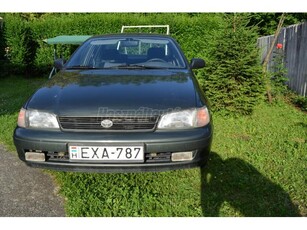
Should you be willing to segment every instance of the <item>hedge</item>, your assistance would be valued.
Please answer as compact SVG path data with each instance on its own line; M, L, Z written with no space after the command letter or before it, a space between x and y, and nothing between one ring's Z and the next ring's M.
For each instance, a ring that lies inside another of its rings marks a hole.
M115 33L119 33L122 25L137 25L166 24L170 25L171 34L180 44L188 59L195 57L208 58L208 52L211 48L210 43L223 25L222 15L213 13L198 13L194 14L184 13L64 13L66 14L51 13L43 14L38 18L32 17L26 21L24 15L16 13L4 14L5 28L5 36L7 44L11 50L10 62L23 68L26 64L23 58L26 54L28 48L21 45L21 41L25 40L23 31L27 28L30 28L33 37L38 44L36 55L34 57L36 69L47 67L49 69L53 62L53 47L44 43L43 39L54 37L60 35L91 35ZM64 56L68 57L74 47L58 45L57 49L64 53Z

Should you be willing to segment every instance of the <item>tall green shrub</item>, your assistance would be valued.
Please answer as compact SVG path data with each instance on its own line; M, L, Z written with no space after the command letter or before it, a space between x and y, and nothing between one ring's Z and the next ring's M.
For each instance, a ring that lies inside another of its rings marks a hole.
M12 65L13 73L24 74L28 76L34 73L35 67L36 52L38 47L38 43L35 35L32 28L32 21L28 21L27 18L22 17L22 14L12 13L14 14L6 14L4 18L5 20L5 31L4 35L6 40L6 44L9 48L9 60Z
M1 24L0 27L0 60L4 60L5 58L5 49L6 45L5 47L4 31L4 27L1 28Z
M35 67L34 62L35 64L36 51L38 47L38 44L33 35L33 33L30 27L28 26L23 28L21 36L21 44L24 49L24 52L22 58L22 64L24 67L26 77L27 76L34 72Z
M15 14L7 14L4 16L5 28L5 37L7 45L8 46L10 51L9 56L9 61L10 61L12 65L22 67L23 65L23 57L25 50L23 46L21 45L22 31L24 29L25 25L25 21L21 18L19 14L13 13Z
M271 87L271 92L273 99L277 96L279 95L283 95L287 92L288 88L287 84L285 83L289 80L287 77L287 70L285 66L284 59L284 52L282 48L276 48L274 52L273 50L272 58L273 66L269 73L271 83L270 84L272 88Z
M263 85L258 50L256 45L257 35L254 27L247 27L249 20L247 14L231 14L225 16L226 26L217 38L215 46L211 54L211 60L209 61L204 84L204 88L211 102L212 108L215 111L223 111L227 113L240 114L248 114L252 113L253 109L263 94Z

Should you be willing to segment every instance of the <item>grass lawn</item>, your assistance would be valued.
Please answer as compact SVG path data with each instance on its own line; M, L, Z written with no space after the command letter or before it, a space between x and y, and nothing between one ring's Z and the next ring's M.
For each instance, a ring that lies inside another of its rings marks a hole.
M60 192L66 199L66 210L67 216L185 216L275 216L307 216L307 118L306 114L280 100L272 105L264 103L258 106L252 116L235 118L214 115L214 122L215 130L211 156L207 167L184 170L180 170L157 173L100 174L74 173L49 171L55 178L61 188ZM39 79L26 80L21 78L13 77L0 80L0 142L6 145L10 150L14 150L12 135L16 122L18 111L27 98L45 80Z

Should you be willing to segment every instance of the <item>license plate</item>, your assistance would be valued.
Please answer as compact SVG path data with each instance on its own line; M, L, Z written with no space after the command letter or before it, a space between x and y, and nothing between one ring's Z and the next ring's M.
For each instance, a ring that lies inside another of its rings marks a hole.
M144 147L142 146L87 146L69 145L69 151L70 161L89 161L110 162L144 162Z

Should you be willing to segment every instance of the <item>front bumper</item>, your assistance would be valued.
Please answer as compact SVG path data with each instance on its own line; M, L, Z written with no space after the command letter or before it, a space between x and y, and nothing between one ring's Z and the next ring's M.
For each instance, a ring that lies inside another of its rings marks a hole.
M207 161L211 147L212 137L212 128L209 124L208 126L191 130L173 131L137 132L116 132L110 133L98 132L94 133L86 132L73 132L51 131L27 129L17 127L14 132L14 142L20 159L30 166L35 167L46 168L63 171L101 172L132 172L155 171L162 171L195 167L204 165ZM61 159L58 160L52 159L41 162L25 161L25 152L30 150L33 151L43 151L46 155L51 152L68 154L68 143L93 144L119 144L126 145L138 143L144 144L145 155L152 153L168 153L188 151L193 151L194 155L193 159L189 161L174 162L165 160L150 161L145 158L145 162L139 163L104 163L72 162L68 159L65 160Z

